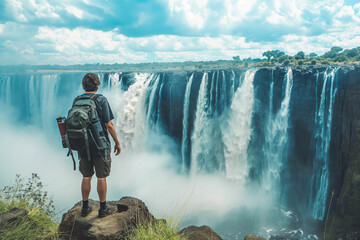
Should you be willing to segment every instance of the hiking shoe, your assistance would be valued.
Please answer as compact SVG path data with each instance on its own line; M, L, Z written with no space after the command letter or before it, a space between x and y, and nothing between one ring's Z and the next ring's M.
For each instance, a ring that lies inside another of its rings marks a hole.
M89 203L87 208L85 208L83 207L81 211L81 215L82 217L86 217L93 209L91 205Z
M111 207L113 206L106 205L105 209L101 209L100 207L99 212L99 213L98 217L101 218L109 215L113 213L117 212L117 208L115 207Z

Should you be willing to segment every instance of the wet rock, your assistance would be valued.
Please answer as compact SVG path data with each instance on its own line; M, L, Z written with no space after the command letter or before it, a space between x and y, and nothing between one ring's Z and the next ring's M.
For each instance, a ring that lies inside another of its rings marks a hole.
M146 206L142 201L135 198L125 197L117 201L109 201L108 205L113 206L117 206L118 211L117 212L103 218L98 218L98 210L99 202L91 200L88 200L93 207L93 211L86 217L81 217L81 212L82 202L78 202L73 208L63 215L59 228L60 235L61 239L67 239L78 240L82 239L97 240L124 239L135 230L137 225L149 221L154 221L155 219Z
M180 231L180 234L182 234L189 240L222 240L222 238L215 232L209 227L204 225L204 226L199 227L195 226L190 226L185 228Z
M245 236L244 240L266 240L263 238L252 235L248 235L246 236Z
M12 209L6 212L0 214L0 225L3 224L9 223L23 217L27 216L28 212L25 210L24 209L12 208Z

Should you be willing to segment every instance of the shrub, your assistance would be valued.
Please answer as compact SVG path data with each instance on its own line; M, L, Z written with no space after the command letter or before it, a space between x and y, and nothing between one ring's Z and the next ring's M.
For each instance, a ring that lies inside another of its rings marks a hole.
M48 197L47 192L43 190L43 186L38 175L32 173L32 177L28 179L27 184L18 174L16 177L15 184L11 186L6 186L0 192L0 213L5 212L15 207L18 208L27 210L28 215L13 222L4 224L0 226L0 235L2 239L58 239L58 224L54 222L55 210L52 199Z
M316 60L312 60L311 63L311 65L316 65L317 63L317 61Z
M290 59L289 61L288 59L284 61L283 64L285 66L289 65L290 61Z
M304 61L300 61L302 60L298 61L298 65L303 65L304 63Z
M286 60L290 58L288 57L290 56L284 55L278 58L278 62L281 63Z
M334 60L337 62L344 62L348 60L348 58L346 56L342 55L338 55Z

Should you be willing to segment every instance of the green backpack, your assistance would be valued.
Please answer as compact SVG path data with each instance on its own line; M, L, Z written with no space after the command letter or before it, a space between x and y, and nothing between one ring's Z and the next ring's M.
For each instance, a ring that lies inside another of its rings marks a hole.
M66 141L66 144L69 149L69 154L73 155L72 154L71 150L79 151L83 151L87 153L89 162L91 161L90 154L90 147L93 148L95 147L98 151L106 152L109 147L108 142L105 136L102 128L100 122L96 109L95 99L101 95L95 94L90 96L85 95L81 95L76 98L72 107L68 112L68 116L66 120L66 133L65 137Z

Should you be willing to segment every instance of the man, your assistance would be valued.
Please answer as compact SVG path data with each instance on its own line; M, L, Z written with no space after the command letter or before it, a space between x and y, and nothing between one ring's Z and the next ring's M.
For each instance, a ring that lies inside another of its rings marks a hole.
M106 178L110 173L111 164L110 151L101 152L97 149L92 148L90 151L90 160L89 162L87 151L78 151L80 163L79 169L83 176L81 188L83 203L81 214L83 216L87 216L92 210L92 206L90 205L88 200L91 188L91 180L95 170L97 178L97 190L100 202L99 217L104 217L116 211L116 209L107 205L106 203L107 185ZM116 134L112 119L114 119L113 113L107 100L104 96L100 95L95 99L96 110L110 149L110 143L108 131L115 142L114 153L119 156L121 150L120 144ZM84 95L94 95L97 91L101 83L97 74L91 73L87 73L82 80L82 86L85 91Z

